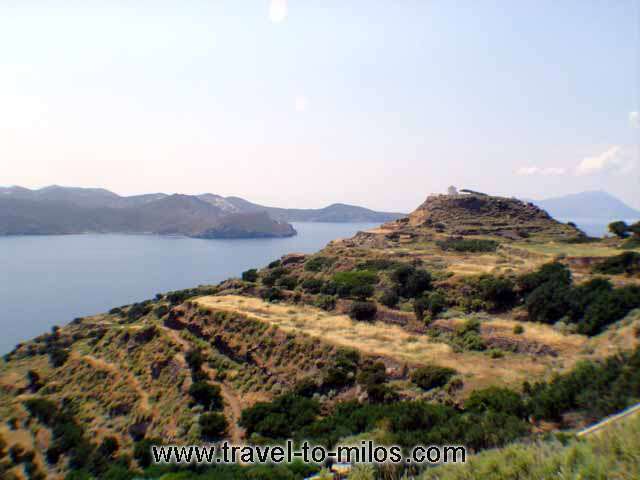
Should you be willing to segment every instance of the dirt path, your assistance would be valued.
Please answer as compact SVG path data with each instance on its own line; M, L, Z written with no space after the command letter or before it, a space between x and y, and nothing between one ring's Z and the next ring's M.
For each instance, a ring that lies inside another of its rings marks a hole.
M213 380L211 382L220 386L225 405L224 411L227 419L229 419L229 434L231 441L235 444L240 444L244 437L245 432L238 424L242 410L242 403L233 389L227 384L223 382L218 382ZM191 348L191 344L188 341L181 337L178 331L162 326L162 330L170 337L173 342L180 346L183 352ZM206 365L203 365L203 369L210 379L216 372Z

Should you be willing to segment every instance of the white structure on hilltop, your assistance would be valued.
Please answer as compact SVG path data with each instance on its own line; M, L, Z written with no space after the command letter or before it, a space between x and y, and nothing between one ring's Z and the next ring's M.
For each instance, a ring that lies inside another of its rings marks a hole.
M458 195L458 192L455 186L449 186L447 191L448 195Z

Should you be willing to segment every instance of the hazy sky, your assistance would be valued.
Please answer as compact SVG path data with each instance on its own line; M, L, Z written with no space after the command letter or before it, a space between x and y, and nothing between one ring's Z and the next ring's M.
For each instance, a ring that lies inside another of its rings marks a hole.
M449 184L498 194L540 198L591 189L605 189L640 209L640 92L640 0L464 0L335 1L331 0L74 1L0 0L0 184L36 187L52 184L105 187L122 194L152 192L213 193L242 196L253 201L281 206L318 207L334 202L348 202L386 210L412 210L429 192L444 191Z

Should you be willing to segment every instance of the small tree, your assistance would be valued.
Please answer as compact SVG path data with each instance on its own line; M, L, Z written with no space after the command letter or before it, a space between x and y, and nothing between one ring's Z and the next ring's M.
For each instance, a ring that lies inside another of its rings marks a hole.
M456 374L456 371L450 368L433 365L428 365L417 369L412 372L411 377L412 382L424 390L430 390L430 389L444 386L452 376Z
M218 385L214 385L204 381L200 381L192 384L189 390L189 393L193 398L195 402L201 405L207 410L216 410L221 409L223 405L223 401L220 388Z
M258 278L258 276L257 269L250 269L248 270L243 272L242 275L242 279L243 281L252 282L256 282Z
M370 320L374 319L377 313L377 308L375 303L371 302L363 302L359 301L352 304L349 314L352 319L363 321Z
M216 441L225 437L228 429L228 423L223 414L217 413L205 413L200 416L199 422L202 438L208 441Z
M614 221L608 225L609 232L620 238L625 238L629 235L628 230L628 225L623 221Z

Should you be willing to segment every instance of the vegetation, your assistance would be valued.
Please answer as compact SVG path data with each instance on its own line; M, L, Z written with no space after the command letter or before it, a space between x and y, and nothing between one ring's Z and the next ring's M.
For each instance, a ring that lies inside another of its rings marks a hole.
M189 394L197 404L202 405L206 411L222 409L223 405L223 401L220 388L218 385L214 385L205 381L198 381L193 383L189 389Z
M200 416L199 422L202 438L207 441L217 441L222 439L226 436L228 428L228 423L224 415L219 413L205 413Z
M412 372L411 377L412 382L422 389L427 390L444 386L456 372L450 368L433 365L428 365L417 369Z
M350 317L356 320L365 321L373 320L375 317L377 312L377 308L375 303L371 302L358 301L353 303L350 309L349 313Z
M329 267L334 263L335 260L336 259L322 256L314 256L305 262L304 269L311 272L319 272Z
M375 272L364 270L353 270L351 271L338 272L333 275L333 281L336 286L336 293L341 297L351 297L349 296L361 297L364 292L371 294L373 291L372 287L378 282L377 274Z
M480 239L455 239L451 238L445 240L437 241L436 243L441 249L446 251L467 252L495 252L499 244L497 241Z
M391 278L399 295L406 298L415 298L422 294L426 291L431 289L432 283L432 278L430 273L423 269L418 269L412 265L404 264L392 271Z
M594 273L611 274L626 274L631 275L640 273L640 253L634 252L625 252L620 255L609 257L597 264L594 268Z
M243 281L252 282L256 282L258 279L258 273L257 269L253 268L255 269L250 269L246 271L242 272L242 279Z
M609 478L628 479L637 478L637 474L640 470L640 460L637 454L640 449L640 416L618 425L609 427L601 434L590 436L585 440L574 439L566 443L554 439L536 443L516 443L501 449L484 452L469 458L466 464L440 466L426 470L420 480L504 480L508 479L533 480L557 478L588 479L602 479Z

